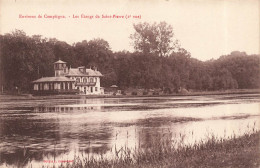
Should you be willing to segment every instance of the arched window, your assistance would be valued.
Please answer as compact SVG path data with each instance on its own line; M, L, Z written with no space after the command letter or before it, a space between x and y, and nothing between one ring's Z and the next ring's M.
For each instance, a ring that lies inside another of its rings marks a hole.
M76 78L76 83L80 83L80 78Z
M90 78L90 82L93 83L93 78Z
M83 83L87 83L87 80L84 76L83 81Z

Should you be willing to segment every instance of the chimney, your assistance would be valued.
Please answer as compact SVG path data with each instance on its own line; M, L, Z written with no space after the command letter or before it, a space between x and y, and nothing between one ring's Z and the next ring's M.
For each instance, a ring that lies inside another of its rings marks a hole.
M97 71L97 67L95 65L93 68L94 71Z

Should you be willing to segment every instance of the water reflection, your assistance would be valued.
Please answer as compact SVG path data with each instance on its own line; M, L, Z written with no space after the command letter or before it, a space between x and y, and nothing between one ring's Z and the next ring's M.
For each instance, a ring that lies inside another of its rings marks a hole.
M38 161L42 161L44 157L43 152L53 155L54 153L53 147L53 143L60 140L61 138L58 131L60 126L55 122L55 119L47 122L43 120L39 120L33 121L23 116L15 119L11 118L12 119L1 119L1 137L0 142L1 140L0 153L1 163L6 163L10 165L22 166L19 164L26 165L29 160L29 158ZM57 153L61 153L58 150Z
M233 134L241 135L252 127L259 128L259 95L223 95L221 96L195 96L173 97L143 98L123 98L119 99L105 98L86 99L82 98L78 99L25 100L7 100L0 103L0 166L26 166L31 164L35 165L42 166L44 160L65 159L73 160L74 156L84 154L109 153L115 149L126 146L130 148L135 148L152 145L152 141L157 137L170 136L176 141L182 141L187 144L191 144L206 139L213 133L217 136L225 138Z

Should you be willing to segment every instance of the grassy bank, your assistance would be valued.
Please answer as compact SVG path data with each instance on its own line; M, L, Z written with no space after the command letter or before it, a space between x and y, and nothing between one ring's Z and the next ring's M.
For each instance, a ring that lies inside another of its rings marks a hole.
M233 136L226 139L217 138L213 136L206 142L200 142L195 145L190 146L179 144L178 149L170 138L161 137L158 139L153 141L140 149L130 149L126 148L118 150L115 153L114 159L111 160L103 158L101 154L99 158L87 157L81 160L79 157L75 157L73 164L62 165L61 167L76 167L99 168L126 168L124 167L133 168L146 168L155 167L166 168L207 167L221 167L244 168L258 168L260 165L260 151L259 147L260 133L259 131L253 131L252 133L248 133L240 137Z

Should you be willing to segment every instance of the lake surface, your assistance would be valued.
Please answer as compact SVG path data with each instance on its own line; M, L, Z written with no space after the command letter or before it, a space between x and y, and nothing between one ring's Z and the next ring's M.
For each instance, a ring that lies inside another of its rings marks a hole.
M260 108L259 104L260 94L233 94L231 95L184 96L158 97L116 98L98 98L88 99L84 98L66 99L52 98L43 100L39 99L28 100L10 96L6 97L2 95L0 99L0 167L7 167L28 166L32 165L37 167L48 164L46 161L60 160L73 160L75 156L84 156L88 154L104 154L108 157L115 147L118 148L126 146L130 148L138 148L145 144L147 144L156 136L170 133L175 141L180 141L185 144L193 144L207 139L213 135L217 137L227 138L234 135L238 136L242 135L246 132L251 131L253 127L258 129L260 124Z

